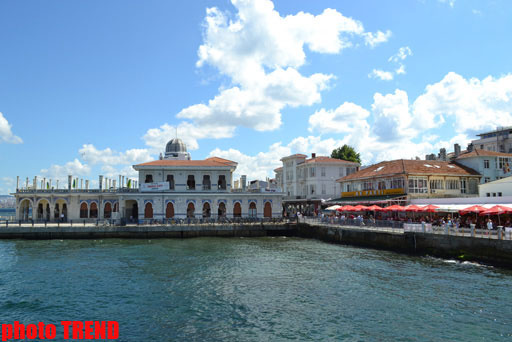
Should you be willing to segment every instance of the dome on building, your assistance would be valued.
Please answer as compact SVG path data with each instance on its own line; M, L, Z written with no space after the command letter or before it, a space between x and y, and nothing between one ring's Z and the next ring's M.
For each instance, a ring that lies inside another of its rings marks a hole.
M178 152L187 152L186 144L180 139L178 138L174 138L167 143L165 152L167 153Z

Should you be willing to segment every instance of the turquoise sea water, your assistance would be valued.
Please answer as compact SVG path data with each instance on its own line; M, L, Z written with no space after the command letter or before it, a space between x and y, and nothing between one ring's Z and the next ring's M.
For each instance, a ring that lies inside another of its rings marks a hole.
M512 341L512 272L484 266L443 261L438 259L409 257L388 252L354 248L298 238L198 238L194 239L124 240L0 241L0 321L5 323L17 320L27 324L41 322L58 324L62 320L117 320L120 325L120 341ZM56 340L62 341L60 331Z

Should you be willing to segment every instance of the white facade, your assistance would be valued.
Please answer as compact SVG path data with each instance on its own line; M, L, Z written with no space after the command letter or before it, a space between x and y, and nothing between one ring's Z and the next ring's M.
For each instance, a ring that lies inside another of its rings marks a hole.
M359 164L343 160L335 159L328 157L312 155L312 158L308 159L306 155L300 154L296 154L280 159L283 163L282 168L276 169L276 180L283 190L286 199L327 199L339 197L341 190L336 180L340 178L355 172L359 169Z
M479 185L479 197L512 197L512 177L507 177L505 178Z
M498 127L496 130L489 132L478 134L480 138L472 141L473 148L497 152L512 153L512 127Z
M100 185L107 184L99 189L93 189L73 187L70 175L67 189L49 189L30 187L18 188L16 194L16 212L18 220L55 221L59 220L90 221L109 219L131 221L185 218L252 217L256 218L271 217L282 217L282 192L243 191L231 189L232 175L238 163L215 157L202 160L191 160L183 143L178 139L172 139L172 146L167 145L165 158L152 162L134 165L134 169L139 172L138 181L139 187L132 188L122 180L118 188L113 181L105 182L100 175Z
M506 153L502 153L478 149L475 149L474 151L463 154L455 159L456 163L470 168L478 172L482 177L479 182L482 184L508 177L512 175L512 154Z

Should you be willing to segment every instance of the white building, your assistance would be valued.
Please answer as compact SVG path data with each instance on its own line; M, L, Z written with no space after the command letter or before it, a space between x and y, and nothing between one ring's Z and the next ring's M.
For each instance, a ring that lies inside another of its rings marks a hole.
M336 180L359 170L359 163L322 156L317 156L314 152L309 160L305 154L296 154L281 158L284 166L274 170L276 174L276 182L283 190L285 196L284 202L288 204L300 205L302 204L307 205L313 210L317 210L322 200L331 199L339 196L341 190Z
M478 149L497 152L501 152L512 153L512 126L508 127L497 127L496 130L479 134L478 133L479 139L473 140L472 142L473 148Z
M458 164L468 167L478 172L482 177L479 182L483 184L506 177L512 176L512 154L492 151L476 148L469 152L462 153L453 160Z
M133 188L120 179L118 188L115 181L106 181L100 176L99 189L94 189L72 186L73 177L69 176L68 189L54 189L50 186L37 188L37 179L31 187L21 188L18 183L16 194L17 220L30 220L51 221L58 220L63 214L65 220L94 221L100 219L137 220L160 220L178 218L256 217L280 217L282 212L282 192L240 191L231 189L232 175L237 166L237 162L215 157L192 161L184 143L179 139L172 139L166 146L165 156L158 160L133 166L138 173L138 188Z
M479 184L479 197L512 197L512 176L508 177L497 180L483 184Z

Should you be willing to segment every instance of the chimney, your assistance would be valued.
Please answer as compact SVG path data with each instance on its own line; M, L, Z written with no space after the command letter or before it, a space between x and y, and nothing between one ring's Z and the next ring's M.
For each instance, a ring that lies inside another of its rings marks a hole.
M442 161L446 161L446 150L445 148L441 148L440 151L439 155L439 159Z
M312 153L311 157L312 155L312 159L315 159L316 157L316 153Z
M473 144L471 143L469 143L467 147L467 151L470 152L474 151L473 150Z
M459 144L457 143L455 144L454 145L454 153L456 159L461 153L461 148Z

